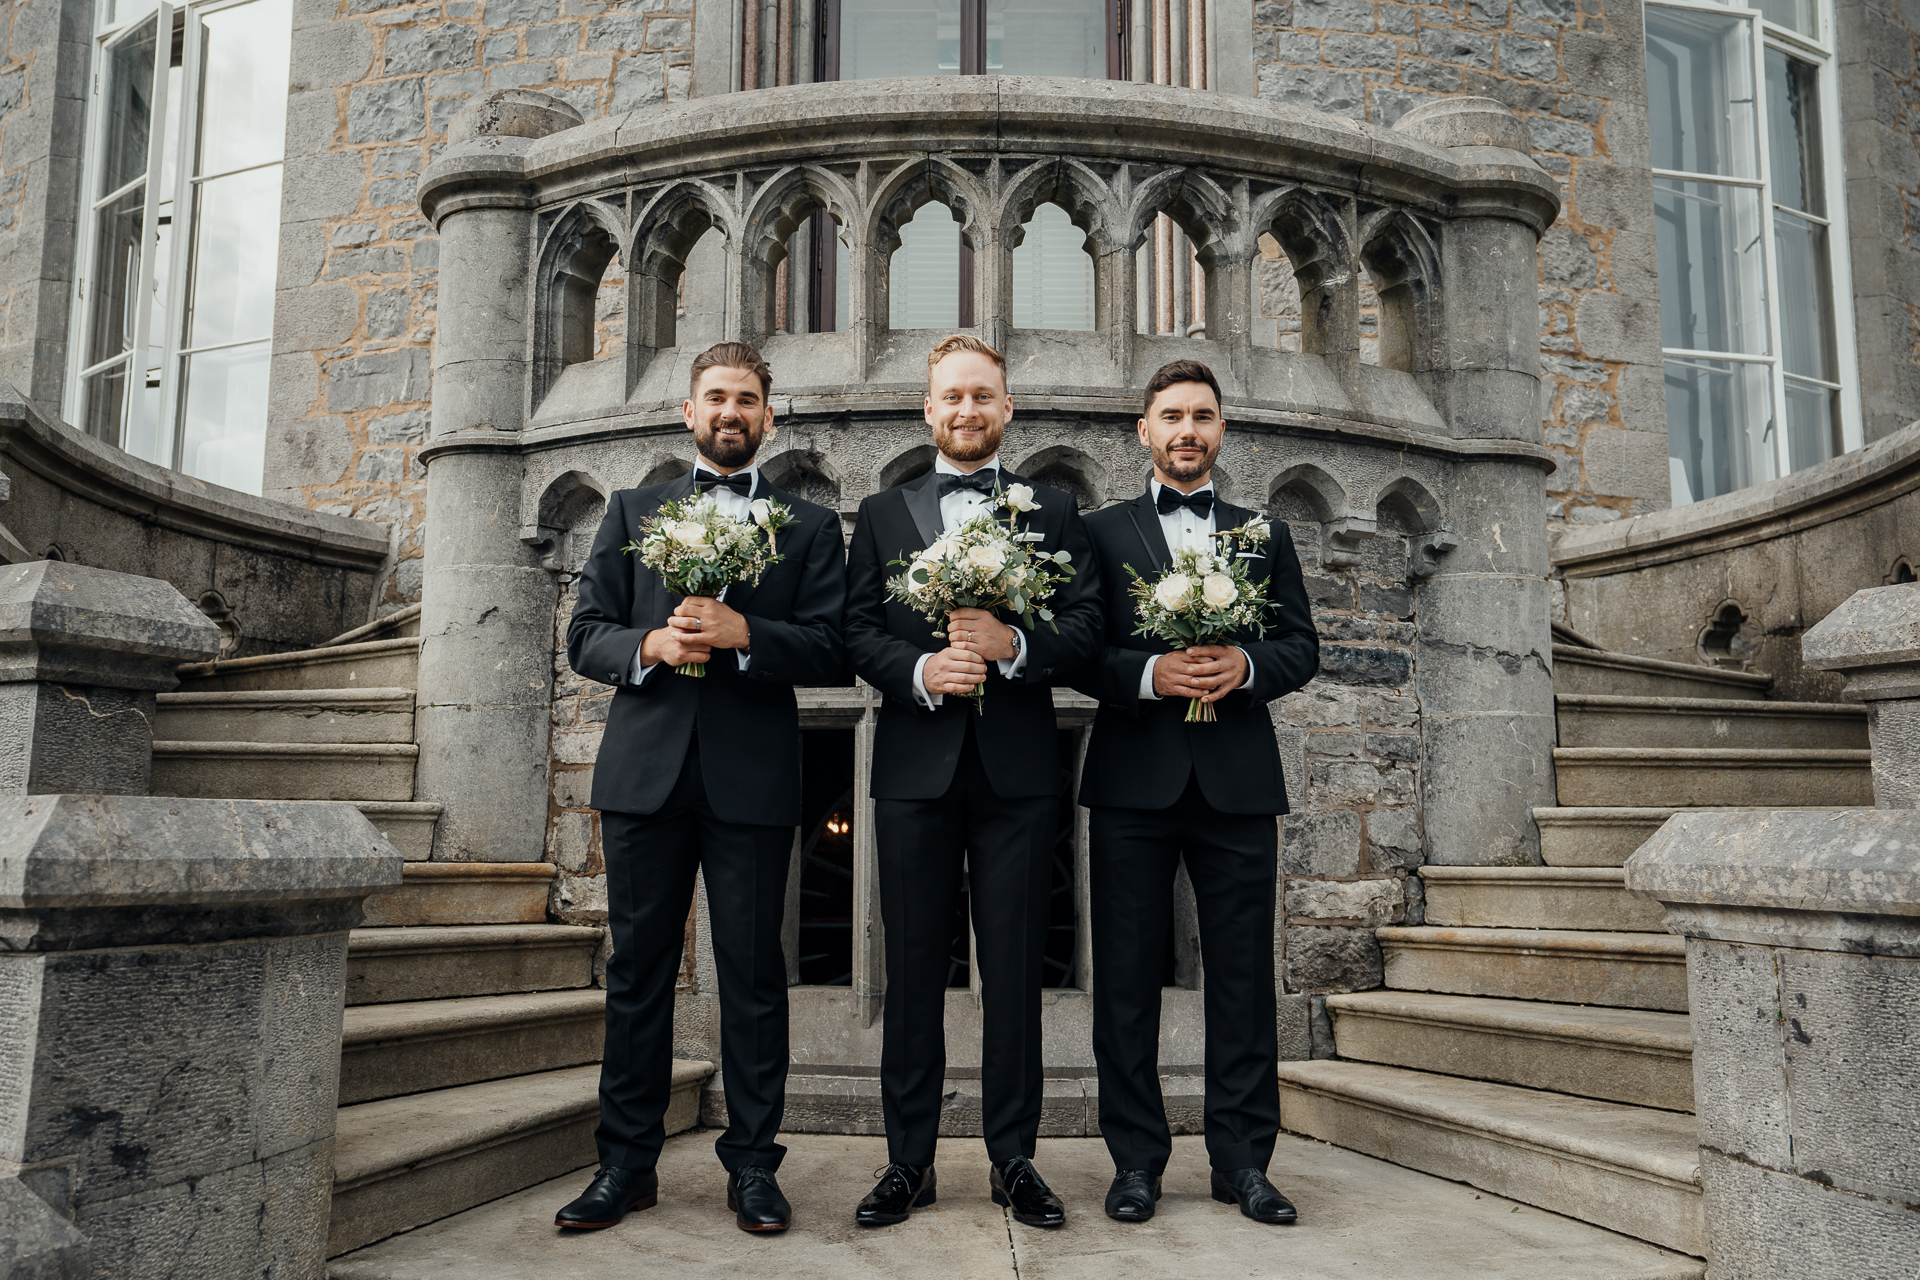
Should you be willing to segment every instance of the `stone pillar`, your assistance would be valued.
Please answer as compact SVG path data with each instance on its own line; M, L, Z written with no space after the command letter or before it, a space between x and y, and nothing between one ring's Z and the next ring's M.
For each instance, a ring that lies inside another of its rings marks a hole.
M209 1280L322 1280L325 1268L348 932L368 891L400 883L402 859L359 812L349 805L91 795L0 797L0 1248L13 1276L194 1276Z
M1686 938L1695 1097L1710 1280L1812 1280L1911 1274L1920 1250L1920 1156L1920 1061L1913 1021L1920 985L1920 812L1905 808L1828 811L1702 812L1676 815L1626 863L1627 888L1666 906L1666 927Z
M1801 637L1802 661L1807 668L1844 672L1847 680L1842 697L1865 703L1868 711L1875 805L1880 808L1920 809L1920 584L1901 584L1859 591Z
M0 795L67 793L144 795L149 787L156 692L175 689L179 664L210 659L219 653L219 628L167 582L58 561L32 561L7 567L0 579Z
M1416 680L1422 714L1421 802L1429 862L1447 865L1525 865L1539 861L1539 841L1531 810L1554 802L1551 748L1555 742L1544 468L1538 407L1537 227L1518 218L1514 201L1483 217L1463 216L1439 222L1431 278L1409 312L1411 373L1437 407L1454 437L1512 441L1529 447L1456 462L1441 516L1446 537L1428 540L1418 571L1430 570L1416 593ZM1526 126L1504 106L1487 98L1455 98L1430 103L1403 116L1394 130L1482 167L1534 168Z
M528 412L530 308L539 292L534 281L535 215L520 182L520 158L536 139L581 122L574 108L540 92L516 89L484 94L450 122L448 152L422 178L423 207L438 229L441 247L431 438L420 456L429 461L424 531L424 564L416 720L416 799L442 804L432 858L457 861L539 861L544 853L555 583L536 550L520 541L522 465L517 442ZM450 162L470 164L480 154L500 174L497 186L437 189L434 172Z

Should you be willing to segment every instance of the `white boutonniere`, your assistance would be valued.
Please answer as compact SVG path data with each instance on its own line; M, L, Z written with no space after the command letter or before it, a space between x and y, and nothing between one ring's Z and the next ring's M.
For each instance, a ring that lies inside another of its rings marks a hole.
M1026 514L1041 509L1041 505L1034 500L1034 491L1032 487L1024 484L1013 484L1007 488L1002 496L1001 505L1011 512L1019 514Z

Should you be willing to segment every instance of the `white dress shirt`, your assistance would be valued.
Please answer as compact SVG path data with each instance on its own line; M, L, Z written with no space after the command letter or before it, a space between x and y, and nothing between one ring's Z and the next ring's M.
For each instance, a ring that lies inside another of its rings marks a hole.
M1182 506L1158 518L1170 553L1189 548L1212 548L1217 525L1215 515L1219 498L1217 490L1208 485L1194 492L1214 492L1215 506L1204 519L1189 507ZM1159 654L1149 658L1143 670L1138 695L1142 699L1160 700L1161 696L1153 687L1154 672ZM1156 479L1150 481L1151 496L1157 507L1163 485ZM1252 656L1241 649L1249 664L1242 685L1251 682L1253 672Z
M751 476L751 486L747 496L742 496L730 489L716 486L705 495L713 498L719 513L743 522L749 520L749 507L752 497L758 491L760 476L756 464L745 469L744 474ZM635 685L640 684L655 664L642 664L640 652L637 648L633 662L632 681ZM748 669L750 658L748 650L735 650L739 670L743 672ZM723 588L717 599L724 601L727 589ZM696 475L705 469L696 467Z
M945 533L958 528L989 509L993 500L990 494L961 488L940 498L941 531ZM913 675L913 695L923 707L931 708L940 706L945 695L928 693L924 681L924 667L932 654L919 657ZM1025 670L1029 647L1027 635L1019 627L1014 627L1021 637L1018 652L1010 659L997 660L997 666L1003 678L1012 679ZM936 475L959 475L968 474L941 455L934 466ZM999 464L996 455L971 474L997 475Z

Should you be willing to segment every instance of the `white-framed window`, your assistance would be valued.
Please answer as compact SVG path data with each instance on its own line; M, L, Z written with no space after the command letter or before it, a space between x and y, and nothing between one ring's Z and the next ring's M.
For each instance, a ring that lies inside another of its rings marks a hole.
M1644 8L1672 501L1676 506L1743 488L1828 459L1862 444L1845 229L1838 88L1829 0L1759 0L1753 5L1666 1Z
M65 409L67 420L138 457L235 489L258 494L262 476L289 66L291 0L213 0L176 6L151 0L97 0L88 99L83 187Z

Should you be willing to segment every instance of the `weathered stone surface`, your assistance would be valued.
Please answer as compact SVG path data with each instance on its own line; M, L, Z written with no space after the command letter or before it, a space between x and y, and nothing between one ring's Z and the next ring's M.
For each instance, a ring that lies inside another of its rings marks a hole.
M282 800L347 800L412 801L415 760L419 749L411 743L373 743L162 742L155 744L153 789L164 795Z
M1613 868L1499 867L1429 867L1419 873L1424 883L1425 923L1437 926L1649 932L1663 932L1662 913L1653 906L1626 893L1624 872Z
M1362 989L1381 985L1381 952L1371 930L1363 928L1303 925L1286 927L1284 938L1284 971L1289 991L1316 992Z
M355 930L349 940L346 1001L349 1006L583 988L593 983L593 957L604 935L601 929L544 924L364 928Z
M344 1105L569 1067L599 1060L605 1035L605 993L601 989L583 989L449 998L355 1006L346 1014L341 1051L340 1103Z
M396 888L370 896L365 903L363 923L368 927L474 924L545 923L549 885L556 869L547 863L407 863L404 881Z
M58 682L126 689L157 690L175 687L174 666L214 656L221 648L218 628L168 582L58 561L39 561L9 566L0 590L0 680Z
M449 146L457 146L477 137L507 137L538 138L584 123L581 113L569 104L551 95L524 88L500 88L473 99L449 122L447 140Z
M88 1280L92 1273L88 1240L70 1221L15 1177L0 1178L0 1241L6 1241L3 1261L8 1280Z
M1682 939L1659 934L1583 932L1579 931L1388 927L1376 934L1384 957L1385 985L1395 989L1681 1012L1687 1008L1685 945Z
M1869 754L1860 750L1591 747L1556 749L1553 753L1559 799L1565 805L1588 807L1648 806L1665 808L1786 805L1807 807L1865 805L1873 799L1873 776Z
M1797 703L1719 698L1659 698L1563 694L1556 698L1560 746L1714 747L1736 749L1867 749L1867 714L1861 708L1829 703Z

